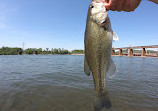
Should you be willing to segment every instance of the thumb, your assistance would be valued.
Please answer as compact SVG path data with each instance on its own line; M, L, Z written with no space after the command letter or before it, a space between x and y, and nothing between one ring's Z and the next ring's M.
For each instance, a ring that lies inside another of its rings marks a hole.
M104 5L104 7L108 10L106 11L110 10L110 3L105 2Z

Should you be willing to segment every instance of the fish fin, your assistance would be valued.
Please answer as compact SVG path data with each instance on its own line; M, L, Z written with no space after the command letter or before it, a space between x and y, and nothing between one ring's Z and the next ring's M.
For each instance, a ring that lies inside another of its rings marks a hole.
M110 78L114 77L116 74L116 73L118 70L115 65L113 61L112 62L112 58L109 62L109 65L107 71L107 76Z
M84 58L84 71L87 76L89 76L91 71L86 60L86 58Z
M108 95L107 91L105 94L101 95L96 95L95 97L94 110L95 111L99 111L104 108L108 109L112 107L111 101L110 100L108 96Z
M113 30L113 41L118 41L119 39L119 38L115 32Z

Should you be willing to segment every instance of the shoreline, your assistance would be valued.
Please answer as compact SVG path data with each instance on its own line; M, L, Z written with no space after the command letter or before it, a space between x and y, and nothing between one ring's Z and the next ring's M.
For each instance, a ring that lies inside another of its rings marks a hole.
M158 58L158 56L123 56L115 55L111 55L111 56L124 57L134 57L147 58Z
M111 55L111 56L124 57L135 57L148 58L158 58L158 56L123 56L115 55ZM86 55L84 54L21 54L24 55ZM9 56L7 55L0 55L1 56Z
M86 55L84 54L21 54L23 55ZM4 56L5 55L0 55L0 56ZM19 55L20 55L20 54L16 54Z
M84 54L69 54L72 55L86 55Z

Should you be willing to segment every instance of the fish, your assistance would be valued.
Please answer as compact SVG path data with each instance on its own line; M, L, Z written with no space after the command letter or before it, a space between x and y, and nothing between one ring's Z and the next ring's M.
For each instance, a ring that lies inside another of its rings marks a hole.
M109 95L105 87L106 86L105 81L106 76L113 77L115 74L117 70L117 69L111 57L112 49L112 44L113 38L118 39L118 37L115 32L112 31L110 20L107 13L105 6L104 8L104 4L103 0L92 0L88 10L87 20L85 33L84 44L85 49L84 66L84 70L85 74L89 76L92 72L94 84L94 91L95 95L94 108L95 111L99 111L104 108L108 109L112 107L111 101L110 100L108 96L110 96Z

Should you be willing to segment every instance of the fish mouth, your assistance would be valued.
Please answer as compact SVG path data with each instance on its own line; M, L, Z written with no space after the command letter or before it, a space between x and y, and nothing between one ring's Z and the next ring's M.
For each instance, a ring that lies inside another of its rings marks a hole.
M110 22L110 21L109 17L105 17L107 18L100 24L103 25Z

